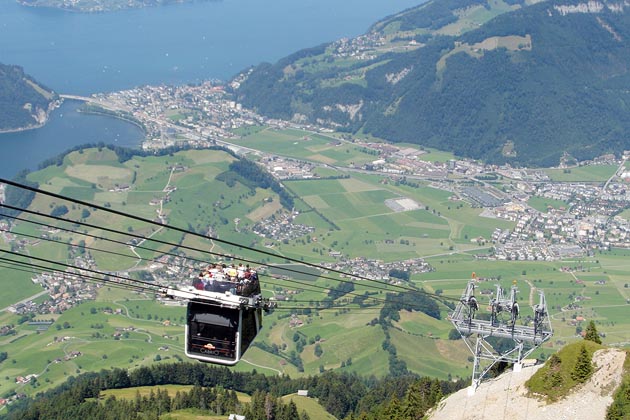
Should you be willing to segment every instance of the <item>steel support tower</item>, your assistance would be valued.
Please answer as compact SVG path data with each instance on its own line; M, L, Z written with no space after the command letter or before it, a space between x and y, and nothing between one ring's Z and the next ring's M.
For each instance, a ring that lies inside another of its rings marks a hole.
M467 346L474 356L472 382L472 391L474 392L490 369L498 362L514 363L515 369L520 369L525 358L546 341L550 339L553 333L548 313L544 292L539 289L539 303L533 306L533 319L530 315L522 322L518 322L521 318L520 309L516 297L518 291L515 282L511 288L509 297L504 296L504 291L499 284L495 295L490 300L487 306L487 313L478 314L481 306L475 294L477 279L474 273L463 293L459 302L450 317L451 321L462 337ZM513 340L513 345L510 350L499 352L487 341L492 337L504 338Z

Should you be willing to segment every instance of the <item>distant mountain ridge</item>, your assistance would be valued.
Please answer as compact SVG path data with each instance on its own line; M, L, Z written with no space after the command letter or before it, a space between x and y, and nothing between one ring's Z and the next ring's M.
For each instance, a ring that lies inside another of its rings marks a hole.
M54 92L46 88L24 73L22 67L11 65L0 64L0 132L15 131L39 127L46 122L49 113L58 97Z
M580 160L611 152L619 154L630 147L630 119L628 111L630 72L630 3L617 1L598 1L552 0L529 5L519 0L434 0L379 21L364 35L352 40L343 40L298 52L273 64L264 63L237 77L236 92L240 102L267 115L303 122L312 122L354 133L370 134L394 141L416 143L491 162L548 166L555 165L567 153Z

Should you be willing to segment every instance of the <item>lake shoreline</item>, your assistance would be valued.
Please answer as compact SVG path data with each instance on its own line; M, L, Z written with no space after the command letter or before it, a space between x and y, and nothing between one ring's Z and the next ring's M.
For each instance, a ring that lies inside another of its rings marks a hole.
M95 115L112 118L129 123L139 128L145 135L145 140L147 133L146 128L139 120L131 118L126 117L122 115L115 113L108 112L102 107L103 111L99 111L95 109L86 109L81 107L77 109L77 113L81 114L90 115Z

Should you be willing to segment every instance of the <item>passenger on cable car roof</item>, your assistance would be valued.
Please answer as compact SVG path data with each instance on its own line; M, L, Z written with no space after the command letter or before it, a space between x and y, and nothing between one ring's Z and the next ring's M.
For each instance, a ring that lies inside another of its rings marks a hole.
M197 277L194 279L192 284L194 288L198 290L202 290L204 289L204 285L203 281L204 273L199 273L198 277Z

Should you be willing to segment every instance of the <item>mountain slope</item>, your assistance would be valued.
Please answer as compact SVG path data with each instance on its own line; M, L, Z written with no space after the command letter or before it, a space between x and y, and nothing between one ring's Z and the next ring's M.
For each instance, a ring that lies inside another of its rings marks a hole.
M0 132L31 128L37 127L45 122L52 103L58 97L55 93L37 83L30 76L26 75L20 66L6 65L0 63Z
M615 389L620 384L626 352L616 349L603 349L595 352L592 359L597 369L592 377L567 397L550 405L528 394L524 384L541 366L526 368L519 372L507 372L495 380L482 383L473 396L468 395L468 390L461 390L445 399L428 418L432 420L451 419L476 420L503 418L516 420L527 419L554 420L564 418L579 420L602 419L606 418L606 410L613 400L612 396Z
M452 151L460 155L500 162L546 165L555 164L566 151L579 159L586 159L607 152L619 153L630 146L624 133L630 128L627 103L630 60L630 15L622 3L602 2L550 1L528 6L522 3L509 4L502 1L457 0L443 1L436 0L376 23L367 34L354 40L344 40L299 52L274 64L262 64L246 73L237 90L239 100L265 114L304 122L311 121L346 131L369 133L392 141L411 142Z

